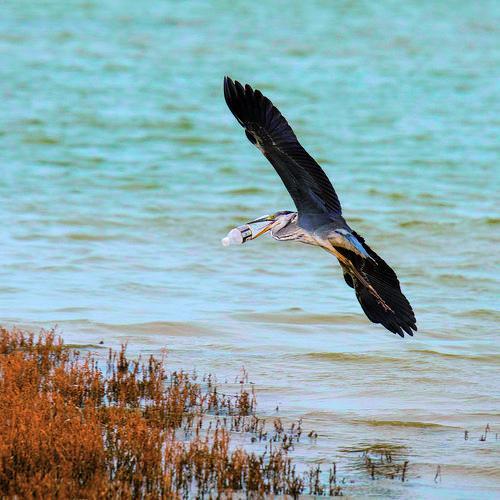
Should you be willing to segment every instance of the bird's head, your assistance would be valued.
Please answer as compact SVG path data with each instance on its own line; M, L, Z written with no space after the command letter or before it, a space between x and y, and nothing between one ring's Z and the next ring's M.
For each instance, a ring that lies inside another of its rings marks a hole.
M277 231L283 228L289 224L293 220L296 215L296 212L288 211L279 211L271 215L266 215L264 216L249 222L247 224L265 223L268 222L258 233L254 235L252 239L254 239L271 230Z

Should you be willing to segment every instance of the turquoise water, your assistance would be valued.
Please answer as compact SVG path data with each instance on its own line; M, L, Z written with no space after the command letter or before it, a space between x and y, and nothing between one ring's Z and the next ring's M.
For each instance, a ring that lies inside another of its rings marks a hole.
M317 443L295 451L300 461L337 460L340 475L355 479L352 494L394 497L491 497L500 494L499 439L500 428L498 274L498 204L500 12L496 2L270 2L265 5L245 2L6 2L0 5L0 180L2 243L0 247L0 322L31 327L58 325L67 342L118 344L128 340L130 352L157 353L167 346L171 364L215 373L232 381L244 364L259 393L260 412L304 419L304 426L320 433ZM222 248L220 240L230 228L263 214L293 206L271 165L248 143L222 98L222 78L225 73L264 91L288 118L305 147L320 162L333 181L349 222L397 271L416 312L420 331L414 339L402 340L367 321L332 256L314 248L262 238L239 248ZM410 462L409 481L371 480L350 465L351 451L378 444L399 448ZM487 423L493 429L485 442L478 440ZM434 482L437 464L442 468L442 480Z

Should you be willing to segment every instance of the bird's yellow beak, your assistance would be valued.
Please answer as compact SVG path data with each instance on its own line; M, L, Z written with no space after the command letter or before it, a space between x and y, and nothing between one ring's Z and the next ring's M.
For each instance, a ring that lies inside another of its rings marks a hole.
M255 239L260 236L271 230L276 220L274 216L270 215L265 215L267 216L264 216L254 220L247 223L249 225L266 222L268 222L268 224L264 225L264 227L259 230L251 239Z

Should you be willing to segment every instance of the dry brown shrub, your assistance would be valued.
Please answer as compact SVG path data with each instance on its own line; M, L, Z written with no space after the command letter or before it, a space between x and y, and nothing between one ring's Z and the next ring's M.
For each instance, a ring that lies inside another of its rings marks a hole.
M39 335L0 328L0 495L47 498L141 498L230 497L237 491L260 497L269 494L285 494L296 497L307 489L307 479L297 473L288 452L300 438L300 423L286 432L280 420L273 421L273 430L267 431L264 421L255 416L255 395L243 389L234 396L220 394L211 377L198 382L196 376L183 372L167 372L164 359L130 360L123 347L119 352L109 351L107 361L90 354L82 357L76 349L67 349L53 331L44 331ZM252 441L266 444L260 453L251 453L230 444L233 432L250 434ZM308 491L313 494L327 491L318 477Z

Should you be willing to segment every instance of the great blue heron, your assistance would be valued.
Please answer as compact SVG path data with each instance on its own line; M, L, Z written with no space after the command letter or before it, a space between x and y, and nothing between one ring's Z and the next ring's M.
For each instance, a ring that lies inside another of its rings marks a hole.
M321 247L338 258L347 285L354 289L357 298L364 312L370 321L381 324L390 331L403 337L405 332L412 337L417 328L415 316L411 306L401 290L399 281L393 269L367 245L362 237L352 230L343 217L340 202L332 185L321 167L302 147L288 122L270 100L249 85L243 86L237 81L224 77L224 94L227 105L240 124L244 127L247 138L260 150L273 166L293 199L297 212L283 211L249 222L269 222L255 237L270 231L274 239L281 241L296 241Z

